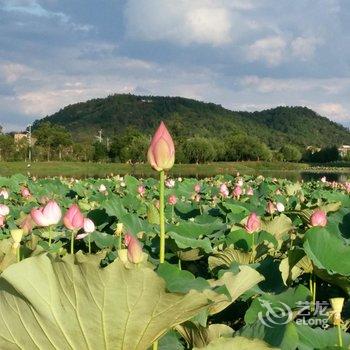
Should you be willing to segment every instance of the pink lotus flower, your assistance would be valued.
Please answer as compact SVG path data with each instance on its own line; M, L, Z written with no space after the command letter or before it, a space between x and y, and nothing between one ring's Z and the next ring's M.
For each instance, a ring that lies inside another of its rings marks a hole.
M251 187L247 190L246 194L249 196L253 196L254 195L254 191Z
M9 197L9 192L5 189L1 189L0 192L0 197L3 197L6 201Z
M311 226L315 227L318 226L323 227L327 225L327 216L325 212L319 209L316 209L313 213L310 218L310 222Z
M56 202L52 200L51 200L43 207L38 208L40 209L32 209L31 214L31 216L36 225L43 227L47 227L52 225L56 225L60 220L62 216L62 213L60 208Z
M194 187L194 191L197 193L199 193L201 190L201 185L200 184L196 184Z
M5 225L5 221L6 221L5 217L1 216L0 217L0 228L4 227Z
M140 242L132 235L128 233L126 235L125 233L124 241L128 251L127 254L128 260L133 263L137 264L141 262L143 257L143 254Z
M90 219L88 218L84 218L84 222L83 227L84 232L77 235L76 238L77 240L82 239L87 236L91 233L95 231L95 226L94 222Z
M275 213L274 212L276 211L276 206L270 201L269 201L266 208L267 213L271 215Z
M168 204L172 205L176 205L177 201L177 197L174 195L170 195L168 198Z
M143 185L139 185L141 186L138 186L137 191L138 193L142 198L145 194L146 190L144 186Z
M260 217L255 213L251 213L248 218L246 223L245 228L246 229L248 233L253 233L259 231L260 231L261 225Z
M224 183L225 184L221 184L220 187L220 193L224 198L228 197L229 193L229 191L226 184Z
M10 212L10 210L8 206L3 204L0 204L0 215L4 217L6 217Z
M167 179L165 182L166 187L169 188L173 188L175 185L175 180L173 179Z
M72 204L64 216L63 221L63 222L66 228L70 230L78 230L83 227L84 223L84 217L79 208L77 204Z
M147 157L151 167L157 171L167 170L171 169L174 164L175 158L175 149L174 144L172 138L163 122L162 121L159 127L153 137L150 145L148 151Z
M24 198L28 198L32 195L31 194L28 188L24 187L22 187L21 190L21 196Z
M240 186L236 186L233 191L232 194L232 196L238 199L239 199L243 192L242 188Z

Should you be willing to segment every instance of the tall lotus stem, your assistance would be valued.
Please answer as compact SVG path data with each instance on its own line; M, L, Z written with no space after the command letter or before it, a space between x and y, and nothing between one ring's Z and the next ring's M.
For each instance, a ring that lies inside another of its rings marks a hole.
M160 253L159 255L160 263L164 263L165 257L165 227L164 204L164 189L165 175L164 171L171 169L174 164L175 158L175 149L173 140L164 123L162 121L151 141L147 155L148 161L152 168L160 173L159 196L159 209L160 217L159 221L160 225ZM153 344L153 350L158 350L158 343L156 340Z
M70 253L73 254L74 254L74 244L75 236L76 232L73 230L71 230L71 238Z
M49 226L48 230L49 238L49 247L51 247L52 239L52 226Z
M165 259L165 221L164 206L165 178L165 174L163 169L162 171L160 171L159 193L159 212L160 238L160 251L159 255L160 263L164 263Z

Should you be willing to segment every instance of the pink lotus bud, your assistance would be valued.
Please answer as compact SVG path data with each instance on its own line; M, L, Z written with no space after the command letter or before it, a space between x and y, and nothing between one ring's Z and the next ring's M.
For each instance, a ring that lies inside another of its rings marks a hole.
M274 204L270 201L269 201L266 208L267 213L271 214L270 215L274 214L274 213L276 210L276 208Z
M279 202L277 203L276 204L276 208L278 212L284 212L285 208L286 207L282 204L284 203Z
M247 190L246 194L249 196L253 196L254 195L254 191L251 187Z
M128 259L131 262L137 264L141 262L143 257L143 254L140 242L132 235L128 233L124 235L124 241L128 251L127 253Z
M312 227L318 226L322 227L326 226L327 222L327 216L325 212L319 209L316 209L313 213L310 218L310 223Z
M169 188L173 188L175 185L175 180L173 179L167 179L165 182L166 187Z
M31 194L28 188L24 187L22 187L21 192L21 196L24 198L28 198L32 195Z
M23 220L20 225L20 227L23 231L24 234L27 234L31 232L34 225L33 219L32 218L30 214L23 219Z
M6 201L9 197L9 192L5 189L1 189L0 192L0 197L3 197Z
M236 186L233 191L232 196L238 199L239 199L243 192L242 188L240 186Z
M174 195L170 195L168 198L168 204L172 205L176 205L177 201L177 197Z
M5 221L6 221L5 217L1 216L0 217L0 228L4 227L5 225Z
M175 149L174 144L172 138L163 122L162 121L159 127L153 137L150 145L148 151L147 157L151 167L157 171L167 170L171 169L174 164L175 158Z
M83 227L84 223L84 218L77 204L72 204L64 216L63 221L63 222L66 228L70 230L78 230Z
M229 191L226 184L224 183L225 184L221 184L220 187L220 193L224 198L228 197L229 193Z
M8 206L3 204L0 204L0 215L4 217L6 217L10 212L10 210Z
M87 233L91 233L95 231L95 226L94 222L90 219L88 218L84 218L84 223L83 228L86 234Z
M245 228L246 229L248 233L253 233L259 231L261 226L260 217L255 213L251 213L248 218L246 223Z
M141 186L138 186L137 191L138 193L142 198L145 194L146 190L144 186L143 185L139 185Z
M194 191L197 193L199 193L201 190L201 185L200 184L196 184L194 187Z

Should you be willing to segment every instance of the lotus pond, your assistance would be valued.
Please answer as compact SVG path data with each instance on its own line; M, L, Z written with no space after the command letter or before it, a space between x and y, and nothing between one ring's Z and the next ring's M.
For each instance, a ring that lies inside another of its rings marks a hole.
M349 349L350 337L348 330L350 323L350 185L325 180L302 183L263 177L243 176L218 176L199 180L191 178L167 178L165 182L165 246L164 263L159 263L160 236L159 181L152 178L140 179L130 176L117 176L107 179L35 179L20 175L0 178L0 349L63 349L161 349L165 350L196 349L302 349Z

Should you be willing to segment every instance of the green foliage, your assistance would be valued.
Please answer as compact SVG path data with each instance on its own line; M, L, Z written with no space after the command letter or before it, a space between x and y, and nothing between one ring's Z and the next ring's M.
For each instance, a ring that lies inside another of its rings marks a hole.
M193 137L195 138L190 138L185 141L183 145L183 151L186 158L190 163L205 163L214 160L216 156L216 152L214 147L210 140L202 137Z
M302 155L298 148L292 145L285 145L281 148L280 153L282 154L283 158L283 160L290 162L297 162L301 160L302 156Z
M226 138L227 149L226 154L226 159L230 161L255 160L270 160L272 157L272 155L266 144L260 141L255 137L249 136L242 134L234 135L234 134Z
M145 134L152 134L161 120L165 121L175 139L192 137L196 136L222 138L233 133L244 133L258 138L272 149L279 149L285 144L293 144L305 147L311 145L322 147L337 144L350 144L350 135L347 129L327 119L304 107L279 107L259 112L236 112L228 110L219 105L178 97L141 96L117 94L103 99L95 99L67 106L58 112L35 123L35 128L45 121L64 126L73 133L76 140L91 140L102 128L105 135L111 137L119 137L130 125Z

